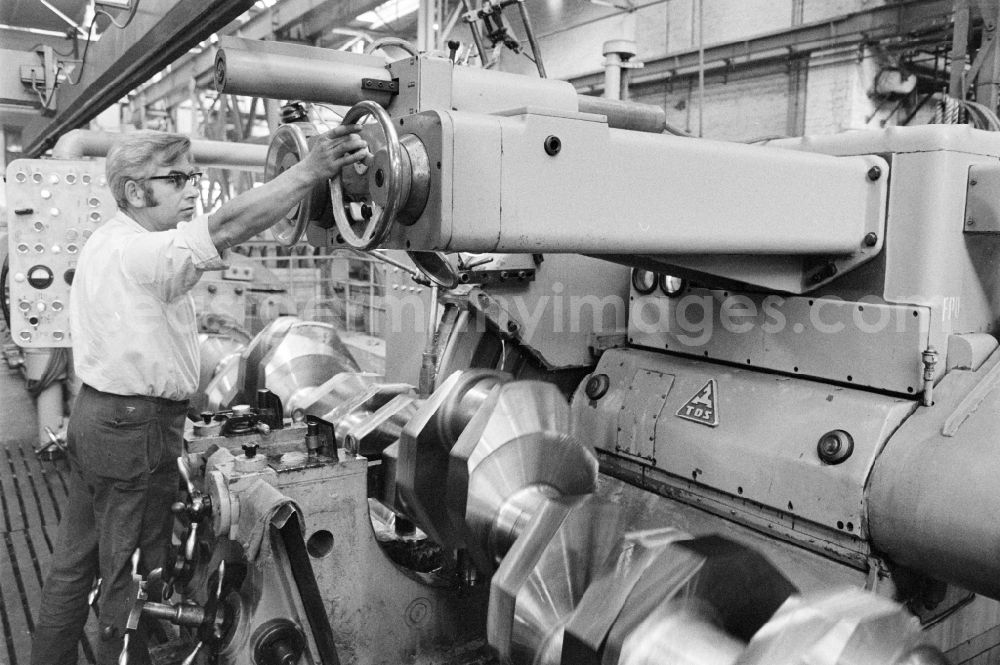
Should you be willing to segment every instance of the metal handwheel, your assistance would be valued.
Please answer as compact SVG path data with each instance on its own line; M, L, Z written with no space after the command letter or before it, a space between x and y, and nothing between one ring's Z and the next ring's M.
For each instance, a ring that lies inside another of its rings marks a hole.
M317 130L311 123L297 122L282 125L275 131L269 143L265 164L265 181L269 181L303 159L309 150L309 139L318 134ZM281 220L271 228L271 234L278 244L288 247L297 244L310 220L319 215L325 202L325 187L316 187L309 194L290 209Z
M333 216L340 234L346 244L356 249L371 249L380 245L387 238L397 213L402 205L403 189L401 185L403 176L403 164L402 149L397 133L387 112L379 104L369 101L363 101L354 105L343 117L343 124L352 124L367 116L373 117L379 125L385 137L384 149L388 160L384 165L372 164L367 175L371 201L357 208L364 211L360 220L351 220L345 210L342 177L339 173L329 180Z

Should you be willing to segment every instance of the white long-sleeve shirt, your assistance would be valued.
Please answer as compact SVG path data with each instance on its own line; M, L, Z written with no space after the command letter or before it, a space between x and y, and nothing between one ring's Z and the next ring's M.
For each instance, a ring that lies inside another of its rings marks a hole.
M199 352L194 302L190 292L205 271L223 268L224 264L209 235L207 215L201 215L188 222L182 222L173 230L151 232L120 211L95 231L82 250L71 289L70 304L70 322L76 374L87 384L100 391L122 395L143 395L177 400L188 399L197 388L199 376Z

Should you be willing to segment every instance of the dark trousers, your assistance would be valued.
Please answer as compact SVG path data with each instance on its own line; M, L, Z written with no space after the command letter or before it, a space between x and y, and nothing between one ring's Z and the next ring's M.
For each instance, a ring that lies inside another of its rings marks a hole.
M140 574L164 565L172 529L171 503L177 499L179 476L176 459L181 454L186 403L147 397L110 395L84 385L71 412L67 440L70 470L69 493L63 512L49 573L45 581L32 644L31 665L77 665L77 644L82 636L88 613L87 597L96 578L102 579L97 605L101 632L97 650L98 665L116 665L122 647L124 627L131 604L126 593L131 577L131 556L140 547ZM130 639L130 664L149 662L142 627Z

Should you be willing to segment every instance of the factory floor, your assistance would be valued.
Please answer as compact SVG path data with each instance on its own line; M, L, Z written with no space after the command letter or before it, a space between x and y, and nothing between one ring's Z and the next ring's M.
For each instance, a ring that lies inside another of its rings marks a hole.
M34 405L19 371L0 363L0 495L2 545L0 549L0 665L25 665L29 663L31 638L44 578L55 542L58 523L67 491L66 461L41 459L34 453L38 436ZM94 663L92 644L96 634L96 619L92 614L88 626L88 638L81 641L79 663Z

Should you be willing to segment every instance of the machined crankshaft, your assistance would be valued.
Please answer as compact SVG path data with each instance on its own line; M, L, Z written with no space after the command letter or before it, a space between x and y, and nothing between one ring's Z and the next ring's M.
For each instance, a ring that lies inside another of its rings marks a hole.
M573 433L568 403L552 383L512 380L499 373L474 370L449 376L429 398L421 402L400 436L393 502L441 545L466 550L475 566L492 577L487 631L489 640L505 661L517 664L628 664L753 665L812 662L891 665L946 663L938 651L920 644L919 623L900 604L853 587L803 597L779 569L750 547L719 535L695 537L664 524L633 524L618 504L597 495L597 459L579 431Z

